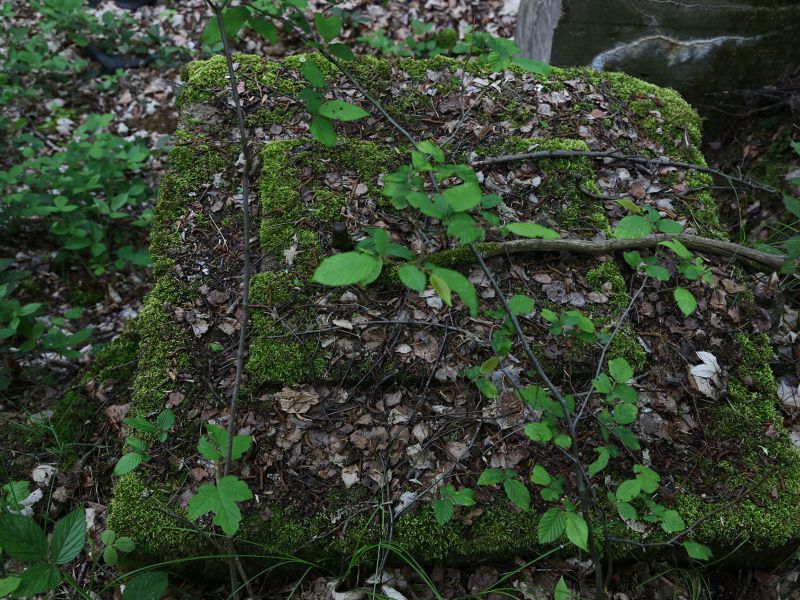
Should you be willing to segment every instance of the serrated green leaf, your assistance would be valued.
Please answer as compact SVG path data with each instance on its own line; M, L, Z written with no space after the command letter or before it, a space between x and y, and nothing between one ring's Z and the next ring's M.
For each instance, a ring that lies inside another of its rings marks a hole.
M660 265L649 265L644 268L644 273L648 276L663 282L669 281L670 277L669 271L664 267Z
M145 418L141 417L131 417L123 419L123 422L130 427L143 432L144 433L153 434L157 433L158 429L156 425Z
M346 252L325 258L315 271L312 278L314 282L330 286L344 286L359 283L365 284L370 283L376 279L382 270L382 261L375 256L359 252Z
M20 503L30 495L29 482L21 479L21 481L13 481L3 485L2 487L3 499L3 505L6 510L18 511L21 505Z
M651 223L644 217L637 215L630 215L621 219L618 223L614 231L614 236L618 238L627 239L637 239L645 237L651 233Z
M639 206L629 199L625 198L620 198L615 200L616 203L627 210L632 213L637 214L641 212L641 207Z
M621 425L627 425L633 423L636 419L638 415L638 409L636 405L629 403L619 403L614 408L612 414L615 422Z
M625 427L623 426L616 426L613 431L626 448L637 451L640 450L640 445L638 439L635 434Z
M565 581L563 576L560 576L554 590L554 600L571 600L571 594L569 589Z
M528 423L524 429L526 435L533 441L543 443L549 442L553 437L553 433L550 426L542 422L535 422L533 423Z
M679 257L685 259L689 259L693 256L691 252L683 243L676 239L671 240L666 240L658 243L661 245L666 247L670 249Z
M122 476L134 470L143 460L143 455L138 452L128 452L121 457L117 462L114 468L114 474L118 476Z
M598 454L598 458L588 466L588 474L590 478L603 470L608 464L610 456L608 449L604 447L595 448L595 450Z
M430 264L426 266L431 270L432 274L431 279L436 276L445 283L450 291L458 294L461 300L468 309L471 316L477 316L478 303L476 291L474 285L463 275L457 271L443 268Z
M311 123L309 127L309 131L316 140L325 146L331 147L335 145L337 139L337 135L330 120L319 115L315 115L312 119Z
M23 562L30 562L46 560L47 556L47 542L43 531L35 522L33 518L19 515L3 514L0 518L0 545L10 557Z
M0 598L8 597L20 586L21 578L17 576L10 576L8 577L0 578Z
M189 502L187 512L189 518L195 519L209 512L213 513L213 522L222 528L223 532L228 535L234 535L238 529L241 518L241 513L236 503L252 499L252 494L247 484L236 477L230 475L220 479L217 485L209 483L203 484Z
M481 474L477 482L478 485L494 485L500 483L505 479L505 475L502 469L496 468L486 468Z
M438 499L434 501L434 511L435 517L439 525L442 526L451 520L454 514L454 503L449 499Z
M485 236L484 230L478 227L477 223L473 217L466 213L456 213L447 219L447 235L458 238L460 243L463 245L483 240Z
M472 506L476 504L474 496L474 491L470 488L464 488L457 491L450 497L454 504L462 506Z
M641 482L634 479L624 481L620 484L615 493L617 500L624 502L628 502L639 495L641 491Z
M685 522L677 511L673 510L666 510L661 519L661 526L664 531L670 533L680 532L686 528Z
M534 312L535 307L535 303L534 299L524 295L517 294L510 298L508 302L508 305L514 315L518 316L521 315L528 315Z
M679 222L669 219L659 219L656 223L658 230L663 233L673 234L677 234L683 232L683 226Z
M426 283L426 277L424 272L414 265L410 264L406 264L398 267L397 269L398 277L405 286L414 291L419 292L425 291Z
M453 212L463 212L471 209L479 205L482 199L482 193L477 183L471 182L467 182L462 184L454 186L444 190L444 196L450 208Z
M617 502L617 509L619 514L622 518L630 521L634 521L638 520L638 515L636 509L632 505L627 502Z
M606 394L612 393L613 385L611 380L606 373L601 373L597 378L592 381L593 385L596 390L601 393Z
M588 526L584 518L576 513L570 512L564 512L565 522L565 527L567 538L576 546L588 552Z
M103 551L103 559L105 563L110 566L116 566L119 561L119 555L116 549L112 546L106 546Z
M169 581L166 573L159 571L147 571L134 577L127 582L122 596L122 600L160 600L167 591Z
M319 108L319 114L327 118L340 121L352 121L360 119L364 117L369 116L368 112L356 105L337 99L324 102Z
M272 44L277 44L279 32L277 28L273 23L262 17L251 17L248 20L247 25L264 39L268 41Z
M530 494L528 488L521 482L516 479L508 478L503 481L503 486L506 494L510 501L519 508L524 511L530 510Z
M306 60L300 67L300 71L303 76L313 87L320 88L324 88L327 84L327 80L324 74L314 62L310 60Z
M541 517L537 526L537 534L539 543L548 544L556 541L563 535L566 526L566 522L563 509L554 507L547 510Z
M429 277L429 282L431 286L444 303L452 307L452 297L450 288L444 280L439 275L432 273Z
M542 466L537 464L534 467L531 474L531 479L532 483L543 486L549 485L551 481L551 477L547 470Z
M532 222L517 222L506 225L506 227L510 232L522 237L531 238L538 238L547 240L552 239L560 239L560 234L554 230Z
M156 419L156 423L159 429L165 432L172 428L175 422L175 416L172 410L166 409L158 415Z
M340 34L342 27L342 17L336 15L327 17L317 12L314 16L314 23L317 30L321 37L328 43Z
M132 552L135 548L136 544L132 539L126 536L122 536L116 541L115 546L119 551L127 553Z
M556 445L564 449L569 449L572 444L572 440L570 436L566 434L557 434L553 440Z
M697 309L697 303L692 293L687 288L679 287L675 289L673 294L676 302L685 316L691 315Z
M101 536L101 540L103 544L108 545L113 545L117 538L116 534L112 529L107 529L102 532Z
M687 540L681 544L686 550L689 556L694 559L701 560L709 560L712 556L712 550L707 546L691 540Z
M624 383L633 378L634 372L627 360L621 357L619 357L608 361L609 372L616 382Z
M334 43L329 46L328 49L333 56L342 60L349 61L354 60L355 56L351 49L347 45L340 43Z
M515 57L511 62L529 72L545 76L549 75L551 71L551 67L546 63L537 60L521 57Z
M15 596L29 598L52 590L61 582L61 575L57 568L47 565L34 565L29 567L21 574L19 583L14 592Z
M57 564L63 565L72 561L79 555L84 545L86 533L86 520L84 507L81 505L57 522L50 543L50 558Z

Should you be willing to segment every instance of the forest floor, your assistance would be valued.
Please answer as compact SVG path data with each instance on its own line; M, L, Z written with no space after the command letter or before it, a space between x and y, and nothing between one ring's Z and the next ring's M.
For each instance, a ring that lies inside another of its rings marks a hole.
M52 407L90 361L96 348L122 334L127 322L137 317L150 284L149 270L128 268L90 276L85 266L56 263L51 250L30 240L1 240L0 252L15 257L19 267L32 272L36 285L50 301L51 309L79 304L84 308L78 325L94 328L95 334L79 360L63 361L43 356L36 365L14 365L21 379L0 402L0 426L24 429L52 413ZM163 149L153 154L144 177L155 187L166 167L168 140L177 127L178 113L175 104L181 85L181 64L127 70L116 77L106 91L89 82L79 97L39 103L40 114L25 115L38 123L52 118L58 123L46 142L55 149L63 146L82 114L93 112L112 114L111 132L148 140L152 147ZM798 134L799 76L773 88L708 99L707 114L728 120L725 127L714 128L705 140L704 152L710 164L725 171L744 173L772 184L779 184L799 166L788 145ZM684 598L757 599L800 598L800 564L790 561L771 571L748 569L696 569L650 561L620 566L611 578L616 600ZM410 37L423 41L428 34L415 31L414 18L432 24L434 32L450 27L462 31L466 27L512 38L518 0L420 1L379 3L351 0L339 6L361 14L344 40L358 52L377 52L358 37L373 35L373 44L383 45ZM110 491L109 483L114 457L96 449L117 447L120 442L110 414L99 429L84 436L76 463L49 479L54 515L65 513L77 500L89 503L101 531ZM167 42L201 57L198 40L210 15L203 0L188 0L143 7L131 14L143 31L156 23ZM720 193L720 210L732 238L767 241L779 231L780 200ZM439 567L430 572L432 582L442 588L457 580L460 593L483 589L519 565L485 565L470 571ZM51 449L28 450L12 455L11 472L25 477L42 465L58 464L60 456ZM269 47L255 37L245 37L238 49L277 58L303 49L291 39ZM309 599L332 597L329 576L311 577L294 597ZM798 390L797 372L791 349L779 363L787 390ZM573 561L547 560L525 570L575 573L579 566ZM787 290L785 318L793 319L797 331L798 285ZM34 366L49 371L49 384L25 381L24 370ZM221 591L186 588L189 597L219 597ZM409 569L398 569L396 579L412 582L416 575ZM107 0L93 9L99 12L124 10ZM519 591L519 598L545 598L536 592ZM76 109L73 120L60 109ZM67 56L78 48L60 47ZM797 339L786 339L783 347L793 346ZM97 398L112 406L114 399ZM37 16L30 14L34 27Z

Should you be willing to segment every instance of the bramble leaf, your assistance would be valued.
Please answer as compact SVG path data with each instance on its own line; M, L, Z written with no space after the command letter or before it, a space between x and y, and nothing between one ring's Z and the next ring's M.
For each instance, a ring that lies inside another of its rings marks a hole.
M252 494L246 483L235 476L230 475L220 479L217 485L209 483L201 485L197 492L190 500L187 511L189 518L195 519L209 512L213 513L213 522L222 528L223 532L228 535L234 535L238 529L242 516L236 502L252 499Z
M347 252L326 257L313 273L312 281L329 286L344 286L359 283L365 285L375 280L382 270L382 261L373 255L360 252Z
M546 511L541 517L537 526L537 534L539 543L547 544L558 540L564 532L566 526L566 522L563 509L557 507L553 507Z
M81 505L57 522L50 543L50 558L57 564L67 564L77 557L83 548L86 534L86 517L84 507Z

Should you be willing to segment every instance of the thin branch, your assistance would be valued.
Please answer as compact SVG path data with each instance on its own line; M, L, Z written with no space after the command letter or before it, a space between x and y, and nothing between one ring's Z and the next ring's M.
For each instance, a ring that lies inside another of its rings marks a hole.
M696 164L662 158L651 158L639 156L624 155L616 151L583 151L561 150L544 150L535 152L497 156L471 162L471 166L478 167L510 162L551 158L570 158L583 157L600 159L605 158L653 167L666 166L694 170L721 177L728 181L735 181L755 189L770 193L779 193L776 189L770 186L748 179L731 175L720 170Z
M781 269L787 259L784 254L770 254L732 242L688 234L666 234L660 233L637 239L584 240L580 239L521 239L502 242L481 243L476 245L484 257L489 258L509 254L518 254L532 252L565 252L577 254L601 255L628 250L654 248L664 241L677 240L690 249L716 255L731 257L742 263L753 263L776 271ZM438 258L444 259L450 256L448 250L430 255L429 260L436 263Z

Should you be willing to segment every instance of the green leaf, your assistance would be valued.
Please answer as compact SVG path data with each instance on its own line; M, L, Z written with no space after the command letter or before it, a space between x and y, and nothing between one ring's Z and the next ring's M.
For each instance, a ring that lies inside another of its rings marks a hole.
M532 59L520 57L516 57L511 62L529 72L545 76L549 75L551 71L550 65L540 61Z
M198 450L204 458L210 461L218 461L225 457L227 450L227 430L219 425L206 423L207 435L201 438L198 444ZM235 435L233 439L231 460L238 460L249 450L252 443L252 436L246 435Z
M165 432L172 428L175 422L175 416L172 410L168 409L164 409L157 417L155 422L160 430Z
M442 526L451 520L454 514L454 505L451 499L437 499L434 503L434 511L435 517L440 526Z
M342 17L334 15L335 16L327 17L317 12L314 16L314 22L317 30L321 37L328 43L340 34L342 27Z
M2 486L3 500L3 504L0 508L1 513L3 507L7 510L18 512L22 501L28 498L30 494L29 485L28 481L12 481Z
M632 213L637 214L641 212L641 207L636 204L630 200L626 198L620 198L615 200L618 204L627 210Z
M197 492L189 502L187 512L189 518L195 519L209 512L214 513L213 522L222 528L223 532L228 535L234 535L238 529L242 516L236 502L252 499L252 494L247 484L236 477L230 475L220 479L217 485L208 483L201 485Z
M0 598L4 598L10 596L18 587L21 581L21 578L17 576L8 576L10 577L0 578Z
M367 284L375 280L381 272L383 262L375 256L359 252L346 252L325 258L315 271L312 278L314 282L330 286L344 286L358 283Z
M553 239L560 239L561 235L557 232L551 229L532 222L518 222L514 223L509 223L506 227L510 232L522 237L530 238Z
M644 217L636 215L630 215L621 219L614 230L614 236L618 238L629 239L638 239L646 236L651 233L651 223Z
M694 559L701 560L709 560L712 556L712 550L707 546L691 540L687 540L681 544L686 550L689 556Z
M134 470L143 460L143 455L138 452L128 452L121 457L117 462L114 468L114 474L118 476L122 476Z
M33 518L19 515L3 514L0 518L0 545L10 557L23 562L44 561L47 557L47 542L43 531L36 523Z
M57 568L46 565L34 565L29 567L21 574L19 584L14 592L15 596L29 598L52 590L61 582L61 575Z
M571 600L571 594L569 589L565 581L563 576L560 576L554 590L554 600Z
M471 243L482 240L485 235L484 230L477 226L475 219L467 213L456 213L447 219L447 234L453 237L457 237L462 245Z
M637 451L641 448L638 439L635 434L623 426L619 426L613 429L614 433L620 440L626 448Z
M532 483L539 485L545 486L549 485L551 481L551 477L547 470L540 465L535 465L532 471L531 475L531 479Z
M306 60L299 69L304 78L313 86L317 88L324 88L327 84L327 79L323 73L312 60Z
M627 403L619 403L614 407L613 414L615 422L621 425L627 425L633 423L636 419L638 415L638 409L635 404Z
M475 380L476 386L482 395L488 398L496 398L499 394L497 388L493 382L485 377L482 377Z
M535 307L535 303L534 299L524 295L517 294L508 300L508 305L512 312L515 316L524 315L528 315L534 312Z
M256 17L251 16L248 20L247 25L264 39L268 41L273 45L277 43L279 33L277 27L271 22L265 18L256 16Z
M331 147L334 146L337 139L337 135L330 120L320 115L315 115L312 119L309 129L312 136L319 142L325 146Z
M476 290L471 282L463 275L457 271L443 268L430 264L427 266L433 274L431 277L431 283L434 275L445 282L450 291L457 293L473 318L477 315L478 303Z
M544 443L549 442L553 437L553 433L550 427L546 423L540 422L536 422L532 423L528 423L524 429L526 435L533 441Z
M669 219L661 219L656 222L657 229L663 233L673 234L677 234L683 232L683 226L679 222Z
M360 119L364 117L369 116L368 112L356 105L338 99L328 101L322 104L319 108L319 114L330 119L341 121L352 121Z
M596 390L601 393L606 394L610 394L613 388L611 380L606 373L601 373L599 377L593 380L593 385Z
M690 315L697 309L697 303L692 293L687 288L679 287L674 290L673 295L680 309L686 317Z
M648 276L663 282L669 281L670 277L669 271L664 267L660 265L649 265L644 268L644 273Z
M554 542L560 538L564 532L566 526L566 522L563 509L557 507L553 507L546 511L541 517L537 526L537 534L539 543L546 544Z
M590 478L603 470L608 464L610 456L608 449L604 447L595 448L595 450L598 454L598 458L588 466L588 474Z
M127 582L122 596L122 600L160 600L167 591L169 581L166 573L159 571L149 571L140 574L134 577Z
M800 219L800 199L787 195L783 195L783 203L786 209L796 217Z
M250 12L244 7L241 6L228 9L222 12L222 18L225 31L229 40L233 40L244 25L250 19ZM212 18L205 27L201 35L201 42L206 45L213 46L222 42L222 37L217 22L216 18Z
M505 475L502 469L496 468L486 468L481 474L477 482L478 485L495 485L505 480Z
M338 43L334 43L329 46L328 49L332 55L338 58L347 61L355 60L355 56L350 48L344 44Z
M454 212L463 212L471 209L479 205L482 199L482 193L480 187L475 182L467 182L444 190L444 196L450 208Z
M447 306L452 306L451 290L445 281L435 273L430 275L429 280L431 286L437 294Z
M619 514L622 518L630 521L634 521L638 520L638 515L636 509L632 505L627 502L618 502L617 505L617 509Z
M155 434L158 430L156 425L145 418L141 417L123 418L123 422L130 427L148 434Z
M119 561L119 555L116 549L112 546L106 546L103 551L103 559L105 563L110 566L116 566Z
M512 503L521 509L525 511L529 510L530 506L530 494L528 488L521 482L515 479L508 478L503 481L503 486L507 496Z
M691 251L683 244L679 240L676 239L672 240L668 240L660 242L658 244L671 249L678 257L685 259L691 259L692 255Z
M554 443L558 446L564 449L569 449L572 444L572 440L570 436L566 434L558 434L554 439Z
M410 264L404 264L397 268L398 277L405 286L413 291L420 292L424 291L426 284L426 277L424 272L414 265Z
M439 163L443 163L445 159L443 151L437 146L433 143L429 141L422 141L417 144L417 150L426 154L432 157L435 161Z
M51 560L60 565L69 563L79 555L84 545L86 533L86 519L84 507L81 505L57 522L50 543L50 554Z
M451 499L454 504L462 506L472 506L476 504L473 490L469 488L464 488L457 491L452 494Z
M103 544L108 545L113 545L116 540L116 534L112 529L107 529L102 532L101 536L101 540Z
M625 383L634 377L634 371L626 359L620 357L608 361L609 372L616 382Z
M686 528L685 522L677 511L673 510L666 510L661 520L661 526L664 531L670 533L680 532Z
M636 475L636 479L640 481L642 490L648 493L653 493L658 489L661 478L659 474L653 470L642 465L637 464L632 467Z
M118 539L114 545L119 551L123 552L128 553L134 550L136 545L134 541L130 537L124 536Z
M627 480L622 482L617 489L615 495L618 500L622 502L628 502L639 495L641 491L641 481L634 479L632 480Z
M588 526L584 518L576 513L570 512L564 512L566 523L566 534L568 539L576 546L588 552Z

